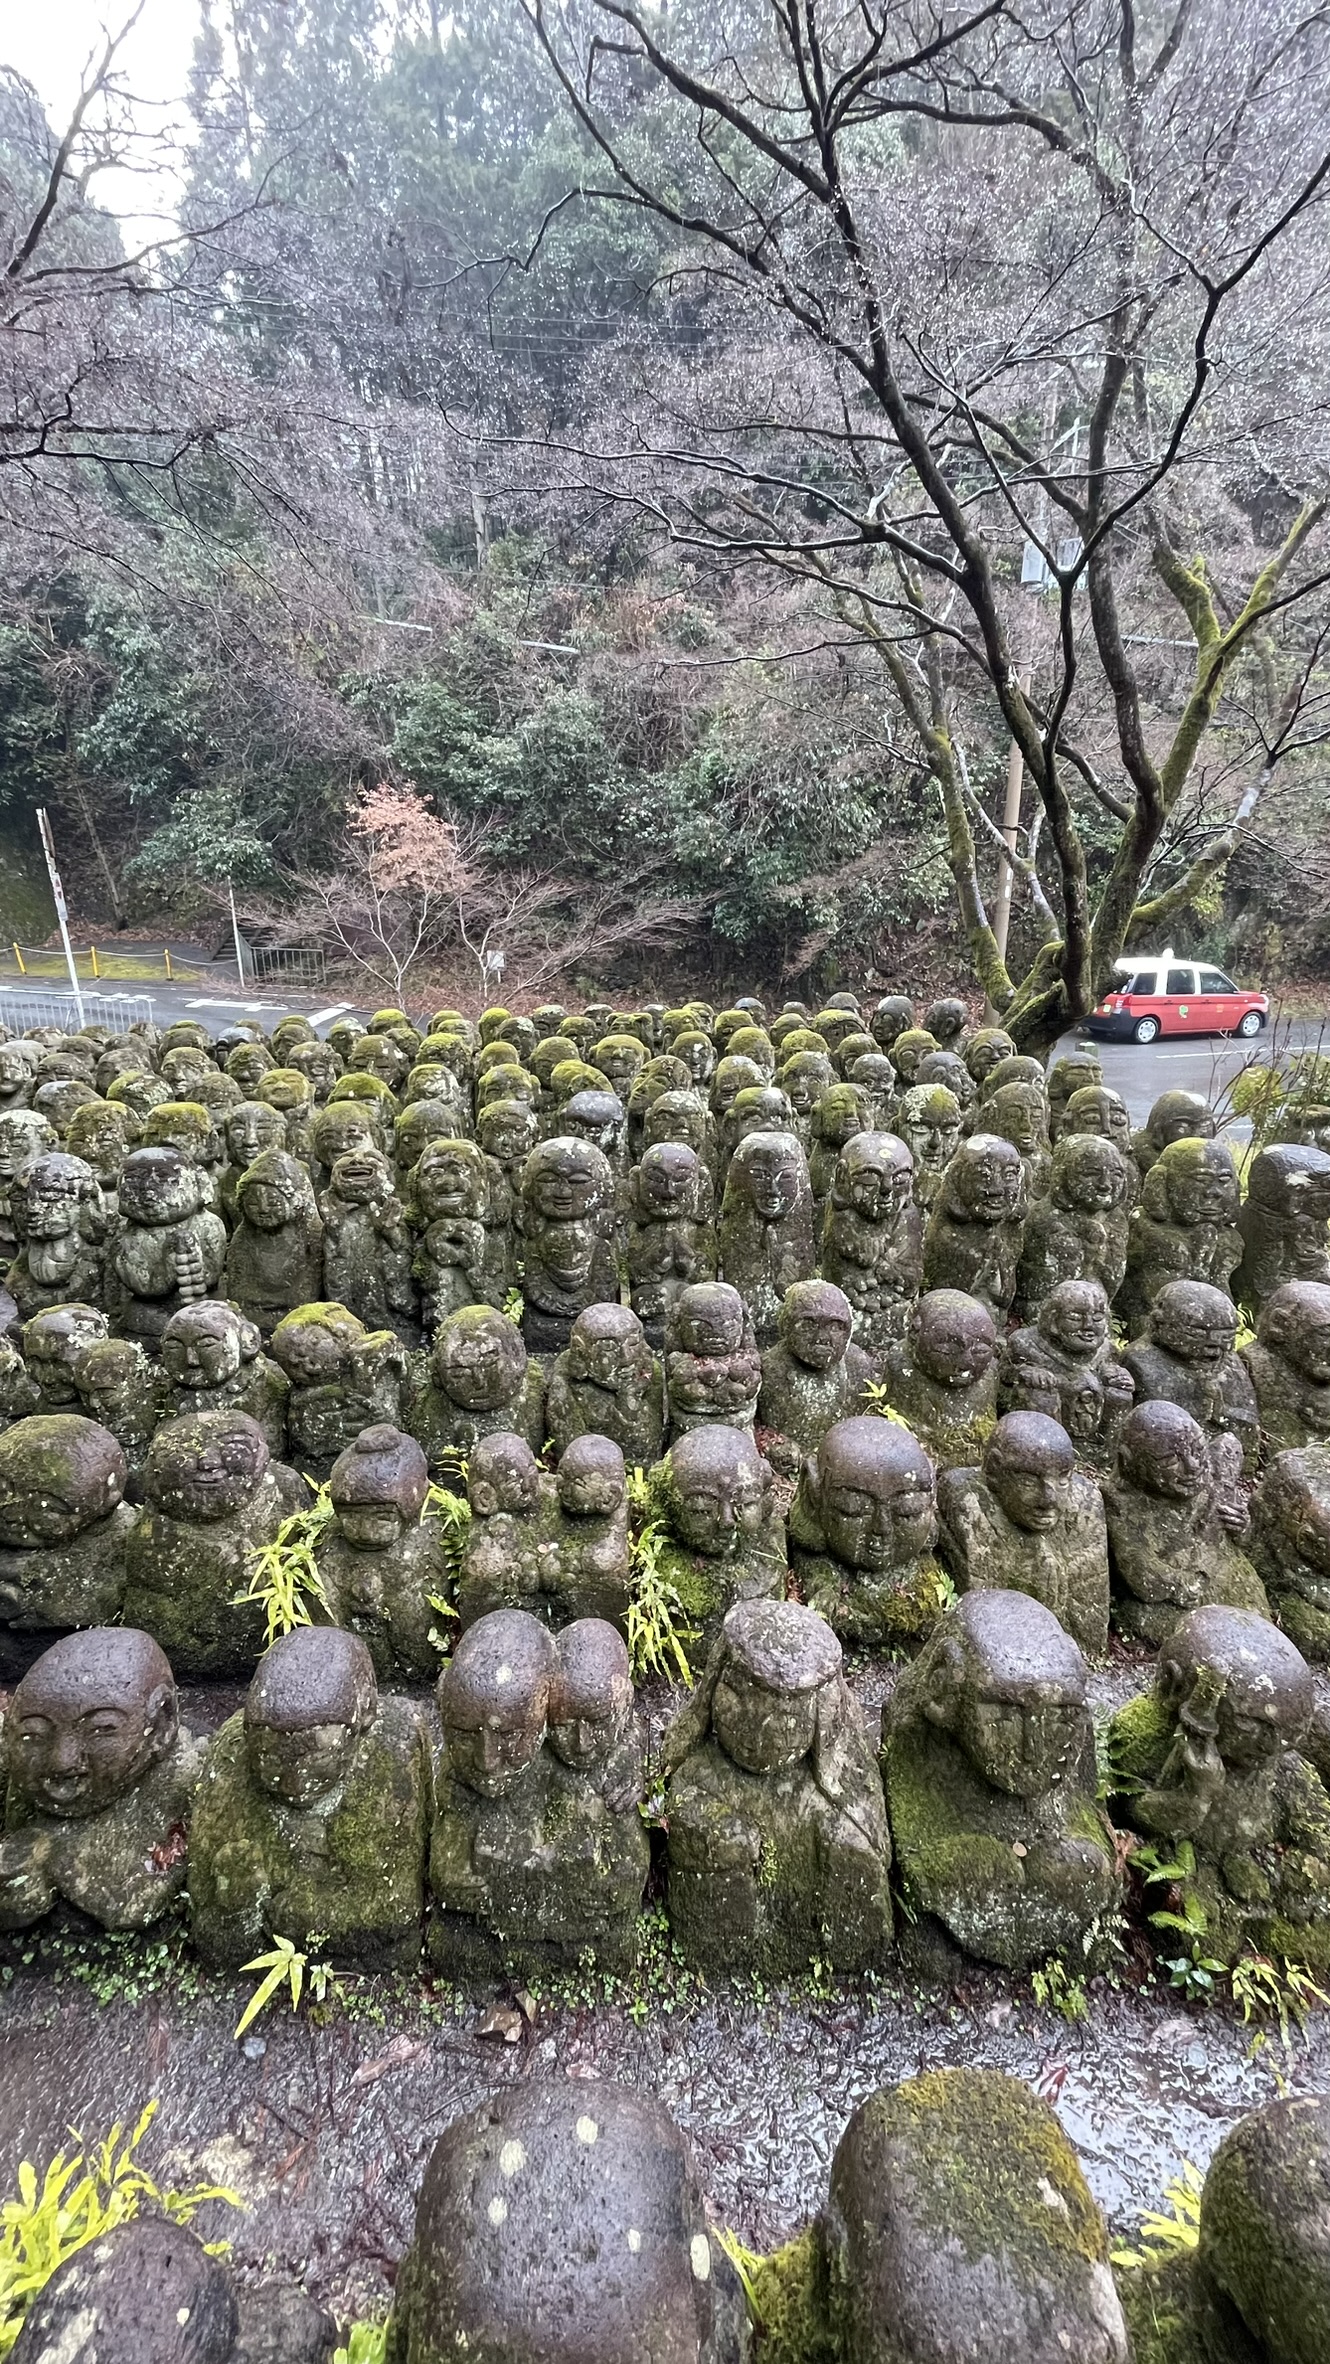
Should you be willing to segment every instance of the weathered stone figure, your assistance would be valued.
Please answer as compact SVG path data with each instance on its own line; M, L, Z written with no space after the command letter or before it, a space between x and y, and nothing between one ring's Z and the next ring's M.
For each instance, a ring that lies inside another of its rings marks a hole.
M1306 1657L1319 1663L1330 1661L1330 1446L1311 1445L1278 1453L1271 1462L1253 1500L1250 1553L1283 1628Z
M80 1627L109 1625L120 1617L124 1593L126 1544L136 1516L123 1500L127 1475L124 1452L109 1431L76 1414L59 1412L22 1419L0 1436L0 1671L33 1655L26 1638Z
M999 1084L985 1093L979 1121L984 1131L1007 1140L1018 1150L1025 1179L1025 1197L1028 1205L1047 1196L1051 1185L1052 1165L1049 1145L1047 1100L1041 1083L1013 1079Z
M820 1216L829 1196L839 1158L850 1139L869 1128L870 1113L866 1094L850 1083L834 1084L821 1095L815 1107L811 1124L811 1146L808 1156L809 1181L816 1216Z
M0 1257L7 1266L18 1252L19 1244L14 1226L11 1204L16 1177L37 1157L58 1151L58 1135L49 1121L24 1105L0 1101ZM0 1043L0 1057L11 1046Z
M1210 1602L1270 1614L1266 1594L1242 1545L1250 1523L1245 1506L1226 1492L1215 1473L1208 1437L1191 1415L1174 1402L1160 1400L1140 1404L1122 1424L1114 1468L1103 1484L1114 1595L1112 1614L1116 1629L1158 1649L1188 1611Z
M444 1476L469 1454L480 1437L514 1431L539 1452L545 1433L545 1379L538 1363L529 1360L519 1329L502 1314L487 1306L461 1309L441 1325L427 1359L422 1358L409 1392L406 1425L424 1447L432 1476Z
M308 1173L296 1155L280 1150L265 1150L241 1178L236 1189L236 1223L226 1255L225 1282L228 1296L268 1339L291 1308L317 1299L323 1285L323 1229Z
M778 1322L778 1339L761 1356L761 1390L756 1411L768 1459L781 1474L797 1475L804 1454L814 1452L831 1425L862 1410L873 1367L867 1352L853 1342L853 1310L843 1291L826 1279L795 1283L783 1299Z
M1073 1441L1060 1423L1036 1412L1014 1412L1002 1415L987 1442L980 1467L945 1470L937 1484L941 1550L960 1591L1009 1590L1028 1594L1056 1615L1088 1659L1101 1662L1107 1654L1109 1597L1107 1535L1102 1501L1094 1480L1076 1471Z
M318 1197L318 1209L323 1228L321 1289L326 1299L343 1303L371 1329L391 1328L407 1345L419 1340L418 1302L412 1274L413 1242L388 1160L381 1153L364 1147L345 1154L335 1162L328 1187Z
M1268 1450L1278 1451L1330 1441L1330 1285L1308 1280L1283 1281L1265 1300L1258 1315L1256 1340L1240 1353L1255 1391L1260 1428Z
M721 1272L727 1283L737 1289L751 1312L758 1345L774 1341L780 1304L786 1289L796 1281L812 1277L816 1263L812 1198L805 1155L793 1135L764 1132L749 1135L736 1149L730 1165L717 1235Z
M682 1143L658 1143L647 1149L629 1177L626 1261L632 1307L643 1324L652 1346L662 1346L668 1312L683 1289L694 1282L715 1279L717 1242L710 1217L711 1187L699 1157Z
M196 1411L238 1410L247 1413L260 1426L274 1459L284 1459L286 1447L286 1409L291 1385L282 1369L262 1352L261 1332L235 1306L218 1299L205 1299L181 1309L168 1323L161 1338L161 1368L167 1411L175 1415Z
M1152 1105L1145 1125L1133 1135L1133 1147L1143 1177L1148 1173L1165 1148L1177 1142L1190 1139L1210 1140L1215 1137L1216 1125L1214 1114L1203 1096L1186 1090L1176 1089L1162 1093Z
M905 1338L889 1348L883 1359L881 1377L889 1405L918 1437L939 1469L978 1460L997 1417L998 1337L992 1314L978 1299L958 1290L938 1289L922 1295L913 1307Z
M573 1323L568 1346L556 1360L551 1373L546 1406L546 1427L556 1455L561 1457L575 1438L592 1433L615 1441L630 1467L649 1467L660 1457L664 1439L664 1389L660 1358L653 1353L637 1314L617 1304L600 1304L587 1308Z
M722 1281L691 1284L676 1300L667 1323L665 1369L670 1430L675 1438L696 1427L722 1424L752 1430L761 1382L761 1365L751 1315L737 1289Z
M962 1140L963 1110L957 1096L941 1084L917 1084L906 1091L900 1101L898 1113L899 1134L910 1152L913 1163L912 1187L916 1203L925 1213L934 1205L941 1189L944 1175Z
M913 1912L930 1917L963 1952L1019 1972L1051 1955L1083 1958L1083 1940L1117 1901L1120 1882L1107 1820L1096 1803L1096 1760L1085 1663L1077 1644L1045 1605L1018 1592L971 1592L950 1612L897 1685L884 1717L882 1768L898 1868Z
M201 1758L198 1743L180 1728L175 1677L159 1646L144 1632L118 1627L67 1635L42 1653L16 1688L3 1727L4 1814L0 1850L0 1931L30 1927L64 1902L110 1930L147 1929L175 1900L185 1884L187 1826Z
M95 1340L75 1359L74 1376L80 1410L88 1417L111 1432L123 1448L130 1476L137 1477L153 1435L165 1414L165 1391L160 1373L154 1371L142 1349L134 1340Z
M261 1102L243 1101L223 1117L221 1129L226 1158L217 1179L217 1201L219 1210L229 1225L237 1221L236 1194L240 1181L258 1157L268 1150L285 1150L285 1121L280 1112Z
M923 1264L923 1217L913 1195L913 1159L905 1143L890 1133L864 1132L852 1138L838 1161L823 1225L821 1267L823 1277L843 1290L854 1312L856 1341L869 1353L876 1356L903 1333L921 1284Z
M554 1476L541 1469L528 1443L516 1434L497 1433L478 1441L469 1457L467 1487L471 1514L456 1597L458 1614L464 1629L497 1609L521 1609L555 1623L549 1598L560 1575L556 1542L557 1498Z
M22 1167L10 1189L10 1215L19 1250L4 1279L22 1321L49 1306L73 1302L100 1303L102 1295L103 1247L108 1218L100 1186L91 1167L68 1152L48 1152Z
M1162 1399L1182 1404L1215 1440L1216 1467L1224 1466L1230 1491L1238 1485L1244 1464L1254 1469L1258 1438L1256 1394L1248 1369L1233 1349L1238 1327L1237 1309L1221 1289L1196 1281L1167 1282L1157 1296L1143 1332L1123 1353L1123 1362L1135 1381L1138 1401Z
M271 1465L267 1444L256 1424L242 1412L208 1412L177 1417L158 1430L145 1460L140 1484L145 1504L127 1542L124 1598L126 1621L154 1634L183 1678L208 1679L250 1674L263 1648L267 1621L261 1604L236 1602L250 1578L253 1551L272 1540L282 1518L308 1498L288 1469Z
M1251 1161L1247 1175L1247 1194L1237 1218L1244 1249L1233 1282L1234 1293L1253 1320L1276 1289L1288 1282L1330 1283L1330 1155L1314 1147L1285 1145L1262 1150Z
M382 1424L366 1428L336 1458L328 1481L334 1516L318 1545L318 1568L332 1621L364 1640L380 1682L434 1680L440 1659L430 1633L441 1621L430 1597L440 1595L445 1579L438 1548L438 1527L421 1521L430 1482L422 1446L399 1429Z
M420 1951L430 1793L429 1757L421 1717L406 1700L379 1695L368 1650L360 1638L332 1627L303 1627L284 1636L267 1651L250 1685L244 1709L225 1723L208 1749L196 1798L190 1845L189 1886L193 1942L205 1959L229 1967L241 1964L282 1936L333 1959L409 1970Z
M926 1224L924 1251L924 1288L957 1288L982 1300L999 1321L1005 1316L1015 1293L1025 1208L1024 1179L1020 1155L1011 1143L987 1132L974 1134L960 1146L947 1169L941 1191Z
M472 1141L445 1138L432 1141L421 1155L407 1182L409 1218L418 1236L412 1272L420 1290L422 1319L427 1336L432 1336L442 1322L465 1306L502 1302L506 1256L502 1240L497 1253L488 1226L490 1211L490 1179L482 1150Z
M666 1734L669 1903L673 1935L686 1957L711 1975L754 1970L762 1977L796 1977L814 1956L844 1971L876 1967L891 1944L890 1846L880 1784L861 1711L843 1679L841 1646L822 1617L791 1602L749 1600L729 1610L702 1682Z
M1032 1204L1027 1218L1017 1279L1016 1311L1025 1317L1035 1315L1046 1296L1062 1282L1077 1280L1097 1281L1111 1301L1120 1287L1125 1273L1134 1171L1112 1142L1092 1135L1065 1134L1053 1151L1048 1195Z
M117 1334L140 1338L151 1354L172 1315L185 1305L214 1295L227 1255L226 1229L220 1217L206 1206L203 1176L172 1148L140 1148L131 1153L122 1169L117 1212L106 1251L105 1292L107 1310Z
M21 1326L20 1335L24 1365L37 1399L20 1412L53 1412L77 1409L78 1399L73 1367L85 1346L109 1335L107 1315L99 1309L77 1304L54 1307L34 1316Z
M277 1324L270 1339L273 1359L288 1379L287 1428L290 1459L299 1470L312 1478L327 1476L337 1455L353 1441L362 1428L383 1423L400 1427L407 1357L405 1350L391 1330L370 1331L344 1307L324 1300L298 1305Z
M773 1472L748 1433L728 1425L694 1427L676 1440L651 1475L652 1506L668 1532L659 1560L661 1575L676 1588L689 1624L696 1630L702 1650L709 1648L728 1609L739 1599L774 1597L784 1593L786 1574L785 1527L773 1495Z
M1130 1330L1141 1325L1161 1290L1171 1281L1190 1278L1227 1293L1244 1245L1236 1224L1240 1201L1238 1178L1226 1142L1185 1138L1165 1148L1147 1173L1141 1199L1131 1218L1126 1277L1117 1296L1118 1314Z
M537 1146L526 1163L522 1188L522 1226L524 1238L524 1336L533 1351L560 1351L567 1345L573 1321L590 1304L617 1300L619 1292L614 1246L615 1199L613 1170L602 1152L591 1144L557 1135Z
M1135 1397L1135 1381L1114 1347L1109 1301L1098 1279L1064 1279L1042 1299L1035 1322L1012 1333L1002 1344L997 1383L1000 1411L1036 1411L1062 1423L1083 1459L1098 1468L1110 1460L1118 1428Z
M806 1458L789 1518L794 1570L803 1596L846 1642L872 1648L890 1647L903 1636L925 1632L937 1614L941 1582L933 1551L937 1528L933 1465L909 1431L874 1415L843 1420L827 1432L816 1452Z

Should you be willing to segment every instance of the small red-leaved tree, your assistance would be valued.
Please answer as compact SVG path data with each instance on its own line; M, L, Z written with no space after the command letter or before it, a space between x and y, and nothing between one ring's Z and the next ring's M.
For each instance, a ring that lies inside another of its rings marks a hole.
M384 988L395 1005L402 1000L408 976L419 959L434 948L442 926L471 882L471 866L454 825L435 814L414 787L380 784L362 792L349 812L340 861L327 875L303 875L298 882L301 900L316 907L326 935L346 956Z

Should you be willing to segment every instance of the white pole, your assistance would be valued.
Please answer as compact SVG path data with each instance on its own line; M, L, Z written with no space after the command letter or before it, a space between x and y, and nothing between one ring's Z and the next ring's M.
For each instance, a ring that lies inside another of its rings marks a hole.
M230 912L237 963L239 984L243 987L246 981L245 976L243 952L235 904L233 882L228 879L228 887L230 906Z
M66 901L55 858L53 839L48 817L44 808L39 808L36 815L49 876L80 1029L85 1023L84 1007L68 930Z

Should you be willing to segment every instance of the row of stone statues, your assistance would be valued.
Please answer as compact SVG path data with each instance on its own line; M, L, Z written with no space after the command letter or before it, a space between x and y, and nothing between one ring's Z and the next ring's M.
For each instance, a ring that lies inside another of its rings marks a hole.
M1110 2260L1109 2235L1076 2153L1052 2108L1021 2081L990 2070L943 2067L873 2093L854 2110L832 2156L825 2203L812 2225L769 2261L748 2260L746 2291L709 2210L691 2149L662 2103L647 2091L595 2081L526 2081L504 2088L437 2138L419 2192L412 2240L397 2272L385 2364L442 2364L461 2354L505 2364L742 2364L758 2353L778 2364L1137 2364L1320 2364L1330 2349L1330 2103L1318 2096L1278 2099L1237 2122L1220 2143L1201 2189L1197 2244L1140 2268ZM13 2351L15 2364L93 2357L117 2364L332 2364L335 2325L294 2286L237 2287L230 2266L187 2229L149 2216L120 2227L58 2268L35 2301Z
M467 1627L438 1681L435 1711L380 1688L364 1641L339 1627L300 1626L265 1651L240 1710L203 1746L183 1728L171 1663L149 1634L126 1625L63 1636L17 1684L4 1719L0 1929L15 1933L69 1907L110 1929L149 1928L186 1890L194 1945L209 1962L236 1967L281 1937L344 1961L407 1969L421 1953L460 1985L586 1961L630 1971L650 1866L645 1745L623 1637L604 1619L581 1618L555 1632L524 1610L496 1609ZM899 1936L914 1960L935 1967L963 1954L1018 1972L1054 1956L1092 1959L1122 1904L1123 1854L1101 1803L1084 1656L1051 1611L1021 1592L974 1592L947 1612L889 1697L879 1742L844 1674L840 1642L816 1610L785 1599L743 1599L728 1611L697 1688L669 1725L660 1751L662 1862L672 1933L683 1957L709 1974L799 1975L813 1958L849 1974L880 1967L896 1940L893 1876L907 1916ZM1117 1712L1107 1746L1118 1827L1193 1860L1186 1884L1213 1959L1268 1953L1330 1970L1330 1745L1307 1665L1290 1639L1253 1611L1208 1606L1185 1617L1159 1655L1152 1689Z

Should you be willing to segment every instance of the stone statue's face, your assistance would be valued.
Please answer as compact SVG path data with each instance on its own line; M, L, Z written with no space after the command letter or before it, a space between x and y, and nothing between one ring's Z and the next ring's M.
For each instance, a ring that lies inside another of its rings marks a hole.
M906 1161L886 1151L847 1153L845 1161L846 1194L850 1208L867 1222L886 1221L898 1214L909 1204L912 1193L912 1173Z
M800 1179L800 1161L797 1147L782 1139L751 1136L752 1147L736 1163L755 1211L762 1220L769 1222L783 1220L793 1213L798 1203Z
M1286 1703L1278 1691L1266 1698L1255 1687L1248 1693L1226 1691L1218 1703L1216 1745L1225 1765L1235 1772L1246 1773L1269 1767L1300 1737L1300 1724L1288 1714Z
M1325 1312L1309 1307L1300 1309L1296 1318L1285 1327L1282 1342L1282 1351L1287 1360L1302 1377L1315 1386L1330 1386L1330 1305Z
M643 1200L660 1220L682 1216L691 1204L696 1170L677 1155L670 1155L668 1146L664 1156L645 1155L639 1170L639 1184Z
M358 1147L375 1148L377 1144L373 1123L364 1107L348 1100L331 1104L318 1120L317 1143L318 1153L323 1162L330 1167L343 1155Z
M226 1072L234 1078L248 1098L255 1090L273 1064L271 1055L263 1046L255 1044L237 1045L228 1057Z
M995 1095L989 1106L989 1120L996 1130L1000 1124L1003 1137L1010 1141L1022 1156L1033 1156L1042 1147L1044 1135L1043 1111L1037 1096L1016 1086L1005 1088L1000 1099Z
M161 1358L166 1377L175 1389L213 1389L224 1385L238 1374L243 1358L240 1324L220 1311L205 1320L200 1317L178 1327L170 1323L162 1339Z
M24 1217L28 1237L38 1240L52 1240L66 1236L77 1227L81 1199L78 1184L75 1178L42 1162L34 1167L24 1185Z
M556 1756L573 1770L590 1770L606 1761L620 1738L626 1723L628 1711L610 1707L598 1716L587 1715L551 1721L548 1728L549 1742Z
M148 1462L149 1490L164 1513L177 1519L211 1521L230 1515L249 1501L267 1466L267 1449L260 1430L242 1415L188 1414L187 1419L160 1432Z
M681 1305L677 1320L677 1335L680 1348L695 1357L706 1360L718 1359L740 1353L743 1340L743 1305L713 1295Z
M526 1154L531 1144L531 1127L526 1119L506 1114L492 1116L481 1128L482 1143L486 1152L502 1163L512 1162Z
M1237 1331L1237 1310L1215 1290L1184 1284L1170 1286L1157 1298L1150 1322L1155 1342L1182 1359L1208 1369L1218 1367L1233 1349Z
M828 1372L843 1359L850 1340L850 1327L837 1317L814 1312L796 1314L787 1324L786 1335L789 1351L794 1360L818 1372Z
M145 1150L133 1152L123 1168L120 1189L120 1212L128 1222L154 1227L185 1221L198 1210L200 1184L192 1166L173 1152Z
M1330 1493L1299 1502L1290 1520L1287 1510L1281 1522L1290 1535L1293 1549L1319 1576L1330 1578Z
M975 1767L992 1787L1018 1797L1036 1797L1054 1788L1064 1775L1083 1732L1084 1712L1079 1704L1039 1685L1025 1695L979 1668L963 1689L957 1735Z
M885 1571L906 1563L931 1547L935 1531L935 1511L932 1490L915 1471L864 1464L858 1468L834 1462L823 1471L822 1507L823 1527L830 1552L843 1563L870 1573Z
M537 1510L540 1494L538 1466L528 1451L514 1452L493 1451L486 1454L482 1462L477 1454L472 1457L469 1484L470 1502L478 1515L489 1517L501 1513L523 1516Z
M1106 1302L1098 1292L1083 1286L1056 1293L1046 1309L1048 1332L1053 1343L1078 1359L1089 1358L1107 1343L1111 1333L1111 1316Z
M334 1321L306 1320L281 1329L280 1338L275 1335L274 1354L294 1387L326 1386L340 1380L349 1372L361 1332Z
M366 1148L357 1148L336 1161L331 1174L332 1187L338 1198L346 1204L369 1205L390 1194L392 1185L391 1172L383 1155Z
M5 1736L5 1758L16 1790L40 1812L66 1819L81 1819L100 1813L133 1788L170 1745L176 1730L175 1695L162 1682L73 1686L45 1681L39 1664L18 1688Z
M929 1173L942 1173L955 1153L961 1140L961 1118L958 1110L955 1115L932 1106L903 1117L902 1121L908 1145L919 1167Z
M810 1754L816 1738L818 1692L778 1693L759 1685L732 1663L717 1681L712 1703L712 1728L723 1751L741 1768L754 1774L774 1774L795 1766Z
M85 1418L77 1422L78 1433L37 1446L25 1422L11 1428L0 1442L0 1541L22 1549L70 1542L93 1523L109 1515L123 1497L125 1473L122 1455L117 1476L99 1444L104 1434Z
M477 1178L466 1152L436 1145L417 1169L415 1188L422 1210L431 1220L472 1217L476 1212Z
M958 1163L963 1159L963 1172L957 1176L963 1203L973 1220L995 1224L1013 1218L1019 1204L1021 1172L1018 1160L1002 1158L996 1148L981 1148L971 1142L968 1151L961 1151Z
M1053 1532L1069 1508L1072 1470L1069 1456L1066 1465L1035 1451L1007 1451L991 1454L984 1470L993 1494L1011 1522L1029 1533Z
M1193 1108L1181 1108L1167 1111L1157 1120L1151 1119L1150 1132L1160 1149L1185 1138L1212 1138L1215 1130L1215 1120L1212 1112L1198 1105Z
M1068 1207L1087 1213L1108 1213L1118 1202L1119 1180L1106 1150L1096 1156L1084 1152L1064 1169L1060 1177L1061 1189Z
M1152 1492L1165 1499L1188 1500L1197 1497L1206 1485L1210 1466L1205 1436L1196 1426L1190 1433L1178 1424L1177 1428L1150 1434L1137 1456L1143 1480Z
M243 1169L251 1164L264 1149L282 1147L285 1140L285 1126L279 1111L259 1102L246 1102L225 1117L223 1129L228 1156L232 1164Z
M456 1328L442 1327L435 1348L436 1364L445 1392L464 1409L473 1411L494 1410L513 1392L514 1380L510 1350L496 1322Z
M106 1338L108 1327L105 1315L90 1307L64 1310L58 1318L35 1319L24 1331L24 1360L47 1405L73 1403L76 1395L72 1369L81 1352L92 1342Z
M458 1778L481 1797L496 1799L509 1793L540 1752L546 1727L540 1706L515 1683L509 1695L481 1705L471 1700L441 1701L449 1760Z
M295 1218L300 1206L300 1196L293 1182L276 1175L262 1175L242 1183L236 1192L240 1214L252 1228L274 1234Z
M726 1557L738 1551L744 1540L760 1532L766 1501L764 1474L760 1460L737 1453L727 1458L718 1453L700 1466L674 1467L675 1529L685 1547L710 1557Z
M146 1360L132 1344L108 1340L95 1342L79 1359L76 1375L79 1392L92 1417L97 1418L120 1411L128 1405L146 1373Z
M609 1516L619 1509L625 1497L625 1483L612 1465L587 1460L568 1467L562 1464L557 1474L558 1497L563 1510L573 1516Z
M339 1788L349 1772L359 1738L354 1721L334 1721L291 1730L265 1723L246 1726L246 1753L251 1772L257 1786L284 1805L307 1810Z
M30 1082L32 1073L27 1060L9 1044L0 1044L0 1101L11 1097Z
M394 1549L399 1541L406 1523L397 1503L373 1503L339 1504L336 1511L336 1524L346 1542L354 1549L369 1552L384 1552Z
M1239 1189L1236 1177L1228 1158L1213 1156L1181 1165L1170 1177L1170 1200L1176 1220L1186 1226L1201 1224L1233 1224L1239 1211Z
M937 1382L950 1387L966 1387L980 1381L991 1367L997 1348L992 1322L981 1318L983 1309L946 1306L923 1308L916 1324L914 1351L918 1367Z
M582 1221L596 1210L600 1194L597 1170L590 1160L579 1156L571 1148L558 1162L544 1165L535 1180L532 1193L536 1214L547 1222Z

